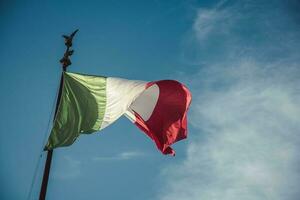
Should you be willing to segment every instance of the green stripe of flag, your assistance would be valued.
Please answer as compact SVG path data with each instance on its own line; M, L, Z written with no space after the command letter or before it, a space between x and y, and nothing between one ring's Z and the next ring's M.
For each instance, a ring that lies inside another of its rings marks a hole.
M61 99L54 123L54 125L47 143L45 149L49 150L58 147L71 145L80 134L88 134L99 130L103 121L106 105L106 77L81 75L80 74L68 73L64 72L63 75L64 81Z

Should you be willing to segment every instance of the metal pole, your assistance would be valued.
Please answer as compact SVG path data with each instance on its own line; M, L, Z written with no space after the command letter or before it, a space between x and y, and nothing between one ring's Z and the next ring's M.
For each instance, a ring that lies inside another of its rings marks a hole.
M42 183L40 193L39 200L45 200L46 196L47 189L49 176L51 167L52 156L53 154L53 150L47 150L47 156L44 171ZM70 56L73 54L74 50L70 50L71 45L72 47L72 42L73 38L78 30L77 28L70 36L63 35L63 36L65 39L66 50L63 57L60 61L60 62L62 65L62 71L65 72L68 66L71 65ZM63 73L61 76L59 91L57 99L56 104L55 112L53 122L55 119L55 118L59 105L61 97L63 85Z
M42 183L40 193L39 200L45 200L47 189L49 176L51 164L53 152L53 150L47 150L47 156L44 171ZM54 117L55 120L55 115L56 115L60 100L61 96L63 81L63 75L61 75L60 86L58 95L56 105ZM63 71L65 71L64 69Z
M39 200L45 200L47 189L48 181L50 170L51 165L52 157L53 150L48 150L47 153L47 157L45 166L44 170L43 181L42 179L42 184L40 192Z

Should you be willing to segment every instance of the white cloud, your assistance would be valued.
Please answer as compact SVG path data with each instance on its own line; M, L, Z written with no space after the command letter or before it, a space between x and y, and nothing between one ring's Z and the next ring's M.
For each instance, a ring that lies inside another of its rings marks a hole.
M113 156L109 156L103 157L105 156L98 156L93 158L94 161L112 161L117 160L117 161L133 159L143 156L144 154L140 152L134 151L130 151L126 152L123 152L119 154Z
M89 159L85 161L80 161L75 158L65 155L67 156L58 157L59 161L56 163L60 163L60 165L55 165L52 170L53 176L54 179L67 180L74 179L78 178L81 174L82 169L83 165L84 162L89 162L110 161L123 161L135 159L139 158L145 155L144 153L135 151L126 151L116 155L108 156L97 156L90 158Z
M268 28L267 32L276 34L271 41L278 46L286 48L279 51L275 50L271 42L256 46L255 38L251 47L254 51L247 51L244 40L249 39L234 31L241 21L234 20L228 25L220 25L224 15L228 19L240 19L240 13L228 13L243 6L242 10L246 12L244 18L256 17L257 9L252 12L253 6L246 4L236 4L229 9L216 7L209 10L200 9L193 28L196 39L195 43L202 42L201 46L207 46L211 39L209 34L214 34L220 28L226 31L216 36L218 40L240 38L241 42L223 44L222 51L233 49L232 53L224 52L227 56L222 60L208 59L204 67L199 67L199 73L186 80L191 86L193 94L192 108L190 112L190 122L197 132L190 132L190 143L187 150L187 158L177 166L169 166L162 173L164 180L164 187L158 198L162 200L220 200L295 200L299 198L300 173L299 168L300 136L300 70L299 66L300 57L296 55L299 50L298 42L291 44L290 40L295 40L294 36L300 33L295 32L281 41L273 40L286 34ZM261 22L259 16L255 22L255 28L260 35L264 33L263 24L268 20L272 22L272 11L264 10L264 16L269 16ZM236 50L238 49L246 54L239 54ZM288 55L284 54L284 50L291 53ZM282 45L289 42L290 46Z
M168 168L164 174L167 180L166 192L160 198L164 200L175 199L181 200L186 199L192 200L197 199L207 200L220 199L226 200L263 199L281 200L292 199L289 195L299 195L298 188L300 178L298 153L300 149L299 143L300 123L300 106L299 80L287 80L291 74L283 69L273 73L262 70L260 64L243 62L226 69L213 70L216 76L204 78L203 74L199 83L208 81L210 83L205 87L201 87L194 97L192 113L192 123L198 130L198 135L194 136L187 152L187 159L179 166ZM220 90L214 88L216 83L225 86ZM300 74L300 69L294 69L296 73Z
M81 168L81 161L75 159L69 156L64 156L63 158L62 156L60 163L62 163L62 167L58 171L57 169L53 170L53 177L56 179L64 179L62 180L69 179L73 179L78 177L81 173L80 166Z
M217 33L228 34L228 32L233 22L233 19L230 12L227 10L219 10L215 9L200 9L198 10L196 19L193 26L193 30L194 30L196 34L196 38L197 38L200 44L205 39L211 35L209 34L213 35Z

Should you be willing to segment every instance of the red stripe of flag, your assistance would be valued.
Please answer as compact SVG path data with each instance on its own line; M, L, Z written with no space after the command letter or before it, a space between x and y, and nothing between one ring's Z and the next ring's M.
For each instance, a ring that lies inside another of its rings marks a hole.
M148 120L144 121L140 115L135 111L136 120L135 124L144 132L155 142L158 149L164 154L168 154L175 155L175 152L170 146L174 143L187 137L187 111L189 106L191 102L191 94L187 88L182 84L176 81L172 80L162 80L148 83L147 88L155 84L159 87L159 97L151 116Z

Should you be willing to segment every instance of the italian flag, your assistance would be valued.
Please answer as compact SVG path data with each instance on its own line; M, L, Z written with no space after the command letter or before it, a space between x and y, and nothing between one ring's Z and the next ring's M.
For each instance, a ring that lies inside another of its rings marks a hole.
M63 86L61 99L51 132L47 143L44 150L48 150L73 144L80 134L89 134L103 129L111 124L124 114L127 117L148 136L154 141L158 149L164 154L170 154L175 155L175 151L171 147L172 144L187 137L187 113L191 100L191 94L187 88L182 84L173 80L165 80L149 82L130 80L119 78L95 76L64 72L63 75Z

